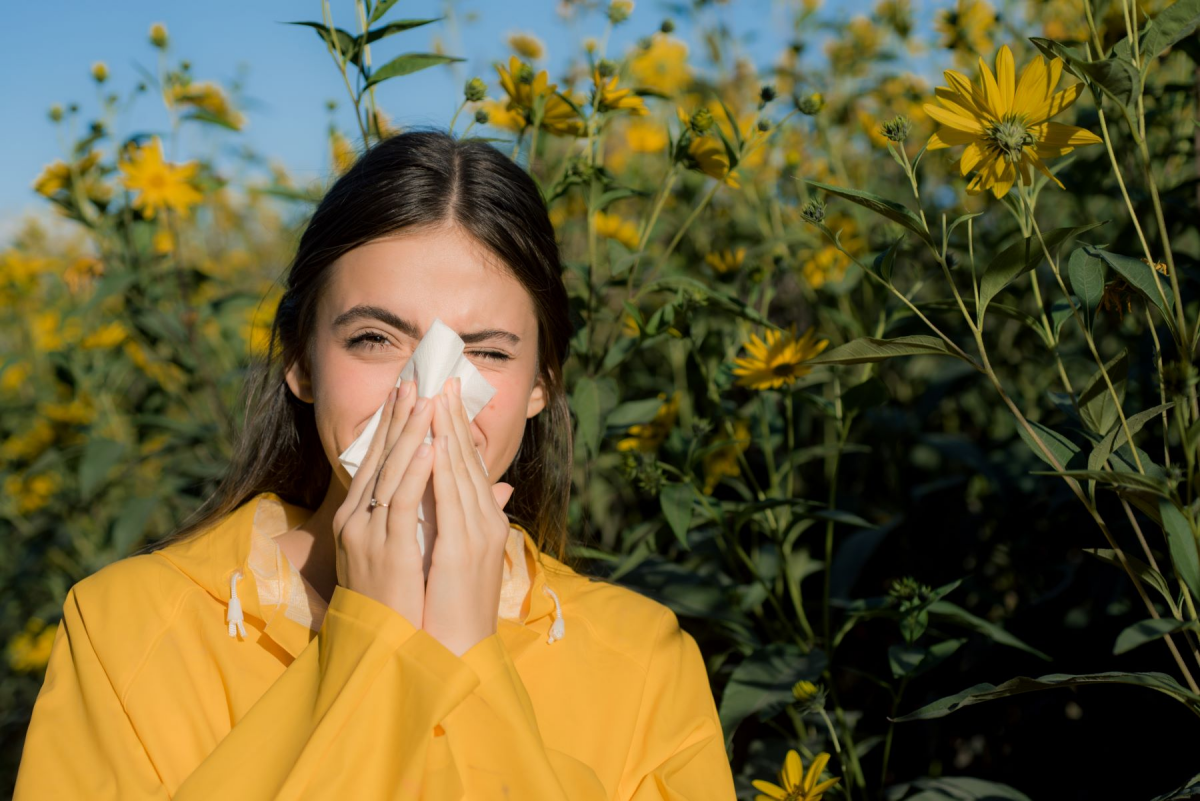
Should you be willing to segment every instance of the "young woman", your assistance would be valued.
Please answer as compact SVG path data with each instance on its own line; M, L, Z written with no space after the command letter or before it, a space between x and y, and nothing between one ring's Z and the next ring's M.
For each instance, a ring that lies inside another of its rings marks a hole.
M564 561L572 434L562 372L572 331L554 232L535 183L490 144L413 130L373 146L328 192L303 233L274 322L269 352L248 379L245 426L227 475L190 526L78 582L69 591L20 762L15 799L383 799L554 801L733 800L735 790L702 654L670 609L634 591L582 575ZM390 392L417 343L438 317L464 339L467 357L497 393L470 421L451 380L434 399L418 398L410 385ZM337 458L362 431L385 397L386 405L367 457L352 478ZM436 539L429 561L416 545L417 504L431 481L436 499Z

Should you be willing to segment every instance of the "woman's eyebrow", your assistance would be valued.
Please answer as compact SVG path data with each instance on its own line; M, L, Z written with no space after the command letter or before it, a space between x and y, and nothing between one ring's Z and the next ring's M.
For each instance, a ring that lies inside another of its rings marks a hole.
M333 322L332 327L337 330L356 320L365 319L373 319L384 323L415 339L419 339L423 336L415 324L383 307L359 304L339 315ZM515 346L520 343L520 337L514 333L500 329L484 329L482 330L458 334L465 344L472 344L495 339L502 339Z

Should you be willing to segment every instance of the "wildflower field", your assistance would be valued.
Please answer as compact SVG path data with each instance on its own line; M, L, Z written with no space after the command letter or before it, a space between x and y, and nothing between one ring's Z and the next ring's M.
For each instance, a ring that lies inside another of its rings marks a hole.
M738 47L724 21L738 3L561 0L558 13L586 32L564 74L550 74L543 42L530 34L497 35L490 73L470 76L443 124L461 137L483 137L525 166L542 188L559 237L577 331L568 368L577 455L569 537L589 568L672 606L705 655L741 799L1183 799L1200 795L1200 291L1200 0L961 0L941 10L897 0L830 9L817 0L785 3L789 44L777 53ZM464 60L435 43L451 16L411 20L396 0L299 3L295 29L344 81L355 127L309 132L329 142L326 180L303 186L266 152L235 172L170 147L181 130L196 126L236 144L248 117L233 89L196 75L164 25L150 22L143 60L157 66L140 86L112 86L105 63L90 65L100 100L49 109L71 149L29 175L30 189L71 225L72 238L55 237L31 221L0 247L0 634L7 651L0 687L0 786L10 786L65 594L73 583L176 527L215 487L231 452L245 367L265 349L283 272L314 203L367 145L403 130L404 109L376 106L376 85ZM162 132L136 134L121 127L122 109L136 97L165 105ZM615 29L636 30L637 44L621 51L607 43Z

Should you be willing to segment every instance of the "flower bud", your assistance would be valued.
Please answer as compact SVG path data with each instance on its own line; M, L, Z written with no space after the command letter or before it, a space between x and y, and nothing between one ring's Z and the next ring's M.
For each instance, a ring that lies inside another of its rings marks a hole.
M665 34L669 34L675 31L675 23L670 18L664 19L660 26L660 31Z
M769 120L765 118L760 118L757 123L757 127L759 131L764 132L768 132L771 128L771 124Z
M771 85L764 85L760 91L760 99L763 104L768 103L774 100L777 95L775 88Z
M705 134L711 128L714 123L713 117L710 111L705 108L701 108L692 115L690 122L690 127L696 134L701 135Z
M814 198L806 202L801 210L801 217L806 221L815 224L820 224L824 222L826 215L826 206L821 200Z
M63 109L60 104L53 104L48 111L48 115L51 121L56 123L61 121L64 115Z
M465 99L469 102L477 102L482 100L486 96L487 87L480 77L474 77L467 82L464 89Z
M911 122L905 115L899 115L889 121L885 122L881 125L881 131L885 137L890 141L900 143L906 140L911 130Z
M612 0L608 9L608 18L611 23L615 25L627 20L632 12L634 4L631 0Z
M796 99L796 106L799 111L805 115L812 116L816 114L823 108L825 103L822 93L813 93L803 98Z
M165 25L161 23L154 23L150 28L149 35L150 41L153 46L159 49L166 49L168 42L168 35Z
M487 124L490 118L489 112L484 109L480 109L475 112L474 120L479 124Z
M102 83L109 77L108 68L104 62L95 62L91 68L91 74L94 80L98 83Z
M522 62L517 71L516 78L517 82L523 84L532 84L534 77L534 72L531 66Z

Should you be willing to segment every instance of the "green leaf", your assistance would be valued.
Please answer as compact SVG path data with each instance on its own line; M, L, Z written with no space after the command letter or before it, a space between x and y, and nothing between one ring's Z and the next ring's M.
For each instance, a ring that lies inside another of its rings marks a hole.
M1066 470L1064 471L1030 471L1034 475L1051 475L1079 480L1085 480L1096 481L1112 487L1117 490L1123 489L1127 491L1140 492L1147 492L1165 497L1168 493L1168 489L1158 480L1148 475L1144 476L1135 472L1113 471Z
M348 32L340 28L334 28L332 34L328 27L323 23L304 21L288 22L287 24L306 26L314 29L334 54L340 52L341 56L360 67L362 66L357 38Z
M1103 372L1098 369L1085 386L1079 398L1080 415L1086 425L1099 435L1104 436L1118 420L1118 407L1109 391ZM1128 349L1126 348L1106 363L1104 369L1107 373L1119 400L1123 405L1128 371Z
M957 354L949 350L942 339L921 334L890 339L883 339L868 337L853 340L808 360L805 364L838 364L843 365L876 362L900 356L921 355L944 355L959 358Z
M132 548L142 539L149 518L161 501L156 497L138 497L127 501L113 525L112 534L112 545L115 552L121 556L127 555Z
M1200 598L1200 558L1198 558L1196 538L1184 514L1173 501L1164 498L1159 500L1159 509L1162 519L1162 523L1167 539L1172 562L1181 579L1191 593L1193 598Z
M650 423L664 403L664 399L654 398L623 402L610 412L606 420L606 427L626 428L638 424Z
M1193 801L1197 795L1200 795L1200 774L1196 774L1182 785L1164 794L1155 797L1150 801L1183 801L1186 799Z
M906 676L915 677L935 667L959 649L968 640L960 638L942 641L927 648L913 645L894 645L889 648L888 653L889 664L894 678L898 679Z
M467 59L428 53L407 53L396 57L372 73L359 93L359 97L373 86L389 79L409 74L431 67L454 62L461 62Z
M834 186L809 179L804 179L808 185L821 189L828 193L847 199L911 230L932 247L937 248L936 244L919 217L906 206L863 191Z
M1118 636L1114 646L1113 655L1120 655L1148 642L1179 631L1186 628L1197 629L1198 625L1195 621L1178 620L1171 618L1146 619L1126 627Z
M1141 260L1115 253L1089 245L1083 245L1083 249L1089 254L1102 260L1111 268L1118 273L1136 290L1157 307L1170 328L1174 331L1175 326L1171 308L1174 301L1168 278L1156 279L1155 271L1146 263Z
M1099 684L1123 684L1143 687L1164 693L1184 703L1194 713L1200 716L1200 697L1180 686L1173 677L1163 673L1153 672L1136 673L1112 671L1100 673L1075 675L1065 674L1050 674L1036 678L1016 677L998 686L987 683L977 684L953 695L939 699L913 712L889 720L901 722L939 718L964 707L995 699L1038 690Z
M368 31L366 38L368 45L384 38L421 26L442 20L444 16L430 19L408 19L395 21L373 30Z
M116 441L102 437L90 437L86 444L78 468L79 491L82 498L88 500L116 465L121 461L127 446L122 442Z
M698 280L687 276L668 276L643 285L637 292L635 298L652 291L688 289L701 294L713 306L748 321L774 329L779 330L778 326L762 315L757 309Z
M734 669L726 686L720 702L719 717L728 748L739 725L753 714L760 720L766 720L794 701L791 689L796 682L801 680L818 681L828 662L823 651L814 650L805 655L794 643L777 643L766 645L753 653Z
M1125 435L1125 427L1117 425L1113 427L1103 439L1096 446L1089 457L1088 470L1101 470L1111 454L1127 442ZM1128 425L1130 435L1135 437L1148 422L1174 406L1174 402L1169 402L1143 411L1128 417L1126 421Z
M1096 61L1090 61L1078 56L1070 49L1053 40L1037 37L1030 37L1030 41L1050 58L1058 57L1063 59L1065 68L1077 77L1089 81L1122 106L1129 106L1141 89L1140 79L1138 73L1129 62L1121 58L1112 56Z
M594 455L598 454L601 430L599 417L600 401L600 393L596 380L585 376L577 379L571 398L571 406L577 418L577 441L585 448L587 453Z
M1034 269L1043 260L1045 253L1041 242L1035 237L1029 237L1015 243L999 253L986 267L980 282L980 300L978 312L981 324L989 302L1014 280L1025 273ZM1052 255L1061 244L1082 233L1097 227L1104 223L1092 223L1084 226L1054 229L1043 235L1045 247Z
M1062 327L1065 322L1072 317L1073 312L1072 308L1080 308L1081 303L1077 297L1073 295L1068 299L1060 299L1053 303L1051 309L1050 316L1054 337L1054 344L1058 343Z
M1147 21L1139 38L1140 71L1142 76L1146 75L1150 67L1162 52L1192 34L1200 23L1200 0L1179 0L1166 8L1152 19ZM1128 36L1114 46L1114 53L1123 59L1132 60Z
M1142 582L1151 586L1168 602L1168 606L1174 602L1165 579L1159 572L1135 557L1125 553L1125 557L1133 571ZM1124 572L1123 568L1115 551L1111 549L1085 548L1084 551Z
M890 396L886 386L877 376L871 376L867 379L842 393L842 401L844 413L859 412L885 404Z
M905 239L902 236L893 241L889 247L878 255L871 263L871 270L886 283L890 283L895 261L899 247Z
M693 505L694 491L690 483L664 484L659 493L660 504L665 517L677 539L684 549L689 550L688 535L693 514Z
M368 20L368 26L382 18L395 4L398 0L380 0L372 11Z
M889 786L887 790L889 800L894 801L901 798L905 801L1032 801L1028 796L1012 787L999 783L970 777L952 776L945 776L936 778L915 778L911 785L906 783ZM912 795L904 795L911 788L919 791Z
M1077 445L1063 435L1037 422L1029 421L1031 427L1036 430L1037 434L1062 467L1066 467L1081 450ZM1016 427L1018 433L1035 455L1044 462L1052 467L1054 465L1030 435L1026 432L1025 427L1018 423Z
M1104 290L1105 278L1105 264L1099 259L1089 254L1082 248L1078 248L1072 252L1068 265L1068 274L1071 287L1082 302L1089 331L1093 326L1096 312L1100 305Z
M978 617L949 601L939 600L930 605L929 612L935 617L985 635L998 644L1024 651L1047 661L1051 660L1050 656L1024 642L1002 627L983 618Z

